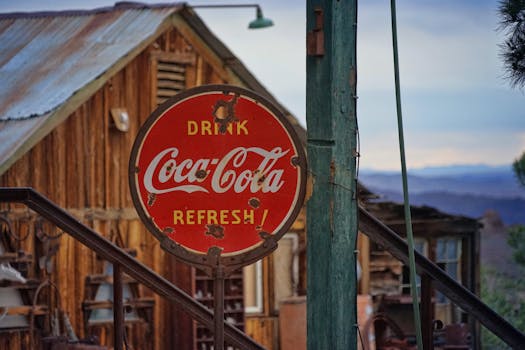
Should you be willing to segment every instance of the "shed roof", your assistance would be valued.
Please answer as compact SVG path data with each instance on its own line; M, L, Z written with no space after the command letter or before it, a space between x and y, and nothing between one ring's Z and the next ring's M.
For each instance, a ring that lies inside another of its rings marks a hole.
M415 236L435 237L450 236L475 236L480 227L480 223L478 219L443 212L435 208L427 206L420 206L410 205L412 230ZM369 212L402 237L406 236L405 214L404 213L405 209L403 204L399 203L384 201L373 200L365 202L364 206Z
M0 78L3 83L0 87L0 94L2 101L0 105L0 120L19 120L42 116L54 110L89 82L105 72L120 58L128 54L139 44L147 40L153 35L166 17L177 10L177 6L150 8L146 10L138 8L118 6L94 11L88 11L0 15Z
M286 111L219 39L215 37L195 13L183 3L155 4L145 4L130 2L118 2L115 6L89 10L0 14L0 102L0 175L4 172L20 157L86 100L115 73L123 67L172 24L171 18L175 14L183 19L226 64L246 86L266 96ZM289 116L303 138L305 132L294 118Z

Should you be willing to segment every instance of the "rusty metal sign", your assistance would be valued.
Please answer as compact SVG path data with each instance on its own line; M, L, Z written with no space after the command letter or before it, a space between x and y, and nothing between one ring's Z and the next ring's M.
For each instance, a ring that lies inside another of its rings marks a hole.
M130 187L134 203L142 220L150 231L161 241L163 248L185 261L197 266L214 266L218 264L235 268L258 260L276 247L276 243L295 220L304 200L306 163L303 148L292 127L280 110L263 97L245 89L224 85L209 85L188 90L167 101L155 110L140 129L132 150L129 168Z

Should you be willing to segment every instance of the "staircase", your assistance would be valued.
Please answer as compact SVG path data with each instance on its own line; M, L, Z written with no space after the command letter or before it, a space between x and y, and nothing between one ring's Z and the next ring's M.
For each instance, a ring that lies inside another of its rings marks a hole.
M124 330L124 305L122 295L122 280L124 272L160 296L181 307L194 319L213 331L214 327L213 313L190 296L111 242L77 220L65 211L43 196L30 188L0 188L0 202L13 203L22 203L95 252L102 258L113 264L114 302L114 350L123 350ZM224 327L224 340L237 348L251 350L263 350L264 348L238 329L225 322Z
M123 350L124 326L124 308L122 296L122 280L124 272L160 296L181 307L194 319L213 331L214 327L213 313L197 301L114 244L77 220L65 211L43 196L30 188L0 188L0 202L13 203L22 203L95 252L104 259L113 264L114 296L114 338L115 350ZM514 327L480 300L477 296L454 280L432 262L415 251L417 270L423 281L431 284L453 302L471 315L510 346L515 349L523 348L525 341L525 335ZM376 242L382 245L395 257L408 265L408 245L403 239L364 209L359 207L359 228ZM224 322L224 338L228 343L237 348L249 350L260 350L264 348L235 327ZM424 332L425 349L431 349L431 333ZM422 295L422 304L431 296ZM427 331L432 329L432 325L422 325Z

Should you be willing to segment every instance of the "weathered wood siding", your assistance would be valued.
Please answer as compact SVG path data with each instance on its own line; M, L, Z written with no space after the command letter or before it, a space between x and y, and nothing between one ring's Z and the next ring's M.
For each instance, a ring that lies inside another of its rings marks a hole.
M194 64L186 64L185 78L187 87L208 83L227 83L225 75L216 72L222 68L210 64L203 46L196 47L173 28L161 36L122 70L113 76L64 122L56 128L0 177L0 187L31 186L71 213L105 237L114 238L119 235L127 247L137 250L137 258L160 274L188 289L192 286L187 282L191 273L190 269L174 262L174 258L162 250L157 240L147 232L135 212L128 187L128 163L130 151L139 127L156 107L155 84L155 52L195 54ZM89 274L102 274L103 264L90 250L66 235L59 237L60 247L54 259L54 271L50 277L60 291L60 305L69 315L76 333L81 337L85 337L82 308L85 279ZM186 349L191 337L191 325L188 317L159 298L155 296L154 322L150 329L135 327L130 338L134 349ZM31 231L29 238L21 242L14 242L17 249L24 249L35 256L33 232L36 216L20 206L11 205L2 207L13 222L16 231ZM110 110L117 107L126 109L130 118L129 132L119 132L113 124ZM25 342L10 334L0 334L0 347L12 342ZM112 329L105 329L99 333L104 343L111 345ZM34 263L33 276L42 279L46 276ZM148 289L141 288L141 296L154 296ZM45 226L53 235L57 233L53 227ZM176 318L185 319L183 323L176 324ZM17 345L5 345L11 348L25 348ZM54 305L57 299L52 297Z
M266 349L271 350L275 350L279 349L279 323L278 325L279 317L274 317L261 316L257 317L247 317L245 321L245 332L251 337L259 342Z

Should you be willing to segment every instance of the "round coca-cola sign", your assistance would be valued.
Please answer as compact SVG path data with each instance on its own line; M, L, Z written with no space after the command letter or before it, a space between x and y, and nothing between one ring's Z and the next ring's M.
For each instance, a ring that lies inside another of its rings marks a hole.
M294 221L304 200L305 173L306 168L304 152L293 129L280 110L265 99L248 90L224 85L209 85L188 90L169 100L152 113L140 130L133 146L130 162L130 184L133 200L140 216L151 232L164 242L163 247L187 260L189 255L206 255L212 248L220 252L221 257L235 256L257 250L267 239L278 240Z

